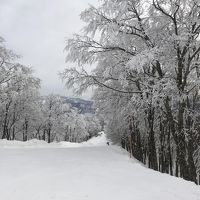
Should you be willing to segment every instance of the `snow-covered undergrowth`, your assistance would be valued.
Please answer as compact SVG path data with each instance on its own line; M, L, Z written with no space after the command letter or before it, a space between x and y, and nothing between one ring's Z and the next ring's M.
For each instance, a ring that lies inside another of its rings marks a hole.
M105 146L107 141L104 133L100 133L100 135L92 138L86 142L80 143L74 143L68 142L62 141L64 142L54 142L50 143L50 144L42 140L33 139L25 142L17 141L0 140L0 148L36 148L34 147L41 148L65 148L63 147L70 148L80 147L97 146Z
M43 142L34 140L24 143L13 141L15 142L0 141L0 157L0 200L123 200L200 200L200 188L193 183L148 169L143 166L133 159L130 159L126 153L116 146L107 146L106 143L105 135L101 135L100 137L94 138L85 143L79 144L70 144L65 142L50 144ZM76 148L66 148L68 147L78 147Z

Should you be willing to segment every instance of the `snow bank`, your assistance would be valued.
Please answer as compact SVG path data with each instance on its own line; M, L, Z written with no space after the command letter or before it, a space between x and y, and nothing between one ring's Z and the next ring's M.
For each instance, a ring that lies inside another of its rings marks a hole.
M18 148L33 147L43 147L47 145L48 145L45 141L34 139L30 140L26 142L18 141L14 140L16 141L10 141L3 139L5 140L0 140L0 148Z
M0 148L75 148L80 147L99 146L105 146L107 141L106 138L105 134L102 132L98 134L100 135L99 136L92 138L86 142L80 143L74 143L62 141L63 142L54 142L50 143L50 144L42 140L33 139L25 142L17 141L0 140Z
M82 145L91 146L106 146L107 140L106 136L104 132L100 132L99 135L99 136L91 138L91 139L86 142L83 142Z

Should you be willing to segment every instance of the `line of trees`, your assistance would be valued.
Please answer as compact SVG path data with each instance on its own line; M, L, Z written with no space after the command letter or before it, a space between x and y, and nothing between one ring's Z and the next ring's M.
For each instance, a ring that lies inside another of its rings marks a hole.
M98 120L93 114L80 114L78 110L74 108L69 104L64 103L64 99L57 95L51 95L43 97L39 95L40 84L40 80L33 75L33 71L31 68L18 63L16 61L19 56L6 48L3 38L0 38L0 138L10 140L19 140L26 141L35 138L49 142L56 141L60 141L81 142L86 140L95 135L97 135L101 128Z
M81 14L81 18L86 24L82 35L75 34L73 38L69 39L66 46L67 54L67 61L79 64L76 68L69 67L63 72L62 76L69 88L74 87L76 92L81 93L91 86L96 87L94 98L99 113L106 121L105 128L109 138L115 143L121 144L125 148L136 158L153 169L192 181L197 182L197 175L200 170L199 148L200 144L200 94L199 90L200 64L199 58L200 54L200 4L198 0L103 0L98 8L91 6ZM89 74L83 67L93 64L97 67Z

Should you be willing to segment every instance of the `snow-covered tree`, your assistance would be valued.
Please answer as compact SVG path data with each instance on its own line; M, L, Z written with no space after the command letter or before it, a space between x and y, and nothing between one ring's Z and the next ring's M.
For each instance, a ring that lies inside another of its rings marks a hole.
M89 133L89 138L91 138L98 135L99 132L102 131L102 127L101 126L100 121L96 115L88 113L87 112L84 116L84 119L86 123L86 128L88 135Z
M90 126L88 123L89 118L81 114L74 108L70 105L65 103L63 98L58 95L49 95L42 98L39 93L40 84L40 80L33 75L33 71L31 68L16 62L18 56L10 50L7 49L2 38L0 38L0 93L1 91L0 100L0 135L2 139L13 140L15 139L25 141L35 138L49 142L56 141L61 141L63 140L73 142L81 142L96 134L96 130L92 124L96 123L97 128L99 122L90 116L91 124ZM94 133L90 132L94 130Z
M29 126L28 122L34 112L33 105L38 95L38 90L40 86L40 80L34 77L32 69L16 62L15 59L19 56L17 56L11 51L6 48L2 39L0 42L0 64L1 62L0 69L1 73L0 89L1 93L0 98L0 104L1 116L0 114L1 132L2 138L11 139L21 138L20 134L16 135L18 132L23 133L23 140L27 140L28 136L28 126Z
M57 95L50 95L44 98L43 99L42 107L43 119L44 123L42 127L44 129L43 133L44 133L43 139L45 140L45 134L48 142L57 141L58 141L81 142L87 140L89 137L90 133L87 126L87 121L85 115L79 113L77 109L73 108L70 104L65 103L63 98ZM98 126L98 121L97 123L97 128Z
M197 172L197 166L194 161L194 153L200 144L199 123L199 61L200 45L199 41L200 23L199 17L200 7L199 1L195 0L125 0L103 0L101 5L97 8L91 6L81 14L81 19L86 23L83 35L76 35L66 43L67 61L79 64L76 68L68 67L62 75L68 87L74 87L75 91L81 93L91 86L97 87L94 97L99 111L106 118L106 129L110 138L116 143L120 143L134 156L141 161L148 164L150 168L175 175L196 182ZM90 73L84 70L84 66L93 65L97 67Z

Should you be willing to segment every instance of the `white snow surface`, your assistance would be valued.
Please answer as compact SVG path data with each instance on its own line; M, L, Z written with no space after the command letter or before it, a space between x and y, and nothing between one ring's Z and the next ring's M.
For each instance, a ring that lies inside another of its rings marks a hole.
M102 132L100 132L98 137L94 137L89 140L86 142L81 143L77 143L65 142L66 141L60 142L53 142L49 144L46 142L42 140L33 139L26 142L18 141L10 141L3 139L5 140L0 140L0 149L3 148L41 148L65 148L63 147L70 148L80 147L99 146L106 146L106 142L107 142L105 134Z
M11 142L0 140L0 200L200 200L200 187L193 183L148 169L135 160L129 158L128 154L117 146L107 146L105 136L103 133L101 136L92 139L87 142L80 144L72 144L64 142L58 143L48 144L42 141L32 140L24 143L15 141Z

